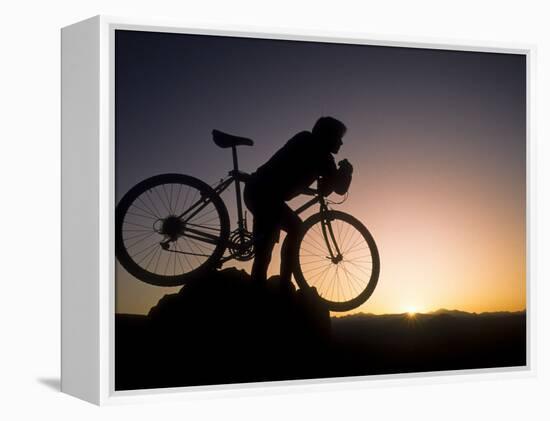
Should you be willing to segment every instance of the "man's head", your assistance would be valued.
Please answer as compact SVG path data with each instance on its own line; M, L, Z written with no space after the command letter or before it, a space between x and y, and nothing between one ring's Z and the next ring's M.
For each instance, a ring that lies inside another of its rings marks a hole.
M337 153L342 145L342 139L346 132L347 128L342 122L332 117L320 117L314 125L312 132L315 137L332 153Z

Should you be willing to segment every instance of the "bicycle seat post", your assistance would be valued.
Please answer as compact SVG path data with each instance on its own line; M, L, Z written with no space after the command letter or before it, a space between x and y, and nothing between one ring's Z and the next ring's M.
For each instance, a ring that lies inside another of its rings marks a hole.
M238 227L240 232L243 232L244 228L243 214L242 207L241 193L240 182L237 175L235 178L235 183L236 197L238 217ZM233 165L235 174L239 174L239 169L237 151L235 145L231 146L232 151Z
M234 171L239 172L238 159L237 153L236 146L232 146L231 148L232 150L232 154Z

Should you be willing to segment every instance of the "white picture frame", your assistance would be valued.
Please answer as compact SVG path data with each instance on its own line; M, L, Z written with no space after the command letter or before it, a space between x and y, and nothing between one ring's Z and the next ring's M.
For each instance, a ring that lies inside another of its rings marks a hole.
M275 28L266 28L259 33L256 28L246 28L233 26L192 28L176 22L97 16L62 29L62 232L62 367L61 388L63 392L99 405L119 403L179 399L201 396L235 395L264 393L266 389L284 393L307 390L330 390L343 387L375 387L381 383L390 384L461 381L495 377L506 378L531 376L535 374L533 336L536 310L532 298L536 284L531 276L533 263L531 254L533 209L531 198L534 156L533 143L530 137L532 97L532 77L535 46L476 43L462 44L454 40L387 39L360 34L328 33L305 31L286 32ZM117 29L288 40L315 41L373 45L522 54L526 56L527 70L527 356L526 367L429 373L386 375L245 384L123 391L114 391L114 334L115 294L114 212L115 206L114 181L114 33Z

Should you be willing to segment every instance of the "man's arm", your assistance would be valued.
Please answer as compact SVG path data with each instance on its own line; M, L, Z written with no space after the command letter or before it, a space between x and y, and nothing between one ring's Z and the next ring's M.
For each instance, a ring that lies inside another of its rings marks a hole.
M333 158L331 156L325 172L321 176L319 179L318 186L319 191L325 196L327 196L333 192L335 192L340 195L344 195L348 190L351 183L353 168L351 164L345 159L339 162L339 167L337 168Z

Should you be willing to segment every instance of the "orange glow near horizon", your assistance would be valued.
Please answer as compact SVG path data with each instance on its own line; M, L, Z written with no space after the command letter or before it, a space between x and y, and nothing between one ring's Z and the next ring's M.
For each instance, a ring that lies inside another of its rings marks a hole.
M504 198L493 190L490 196L473 174L470 180L424 179L423 189L415 190L403 179L387 180L379 186L367 177L361 178L359 170L347 203L337 208L349 212L364 222L377 241L381 258L381 272L377 287L371 298L358 308L346 313L333 313L336 316L361 312L378 314L399 313L410 314L433 311L441 308L456 309L471 312L524 310L526 305L525 240L524 210L521 206L506 208ZM121 313L145 313L166 293L175 292L180 288L161 288L148 285L122 274L124 270L117 265L118 283L132 282L134 287L125 289L133 292L131 296L118 296L117 311ZM273 275L279 273L280 243L275 247L269 273ZM249 271L250 263L229 262L225 267L235 266ZM456 195L457 189L462 189L462 196ZM465 194L469 199L469 203L464 200Z

